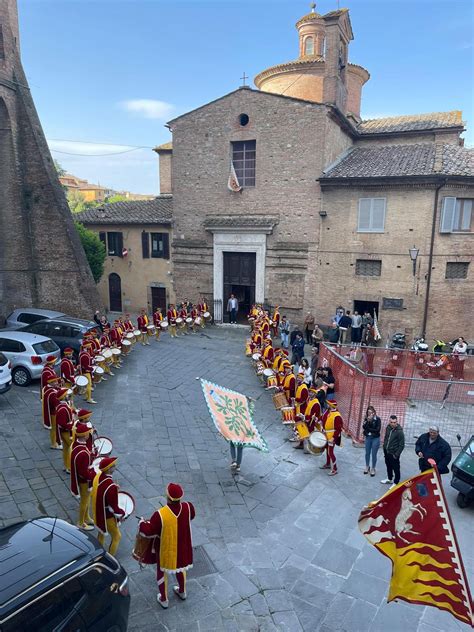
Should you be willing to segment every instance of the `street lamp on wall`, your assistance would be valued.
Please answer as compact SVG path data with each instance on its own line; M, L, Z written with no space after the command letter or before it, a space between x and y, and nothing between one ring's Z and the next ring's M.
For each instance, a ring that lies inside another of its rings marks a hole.
M419 252L419 248L418 250L415 246L412 246L414 247L409 249L409 254L411 259L413 263L413 276L416 276L416 264Z

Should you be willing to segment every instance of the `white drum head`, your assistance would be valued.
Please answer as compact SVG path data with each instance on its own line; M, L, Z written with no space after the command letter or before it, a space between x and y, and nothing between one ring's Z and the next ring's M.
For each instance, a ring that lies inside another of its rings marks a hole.
M118 504L120 508L124 510L125 514L124 518L128 518L133 512L135 508L135 503L133 497L126 492L120 491L118 493Z
M126 338L130 340L131 339L135 337L134 334L135 333L129 332L126 334Z
M139 330L135 330L133 333L135 337L139 337L141 335L141 331Z
M163 321L160 326L161 326L162 329L167 329L168 327L168 323L167 321Z
M99 375L100 375L104 374L104 370L103 368L99 366L95 366L94 368L93 366L93 372Z
M260 359L261 355L260 353L255 353L252 355L252 359L255 361L258 361Z
M75 382L78 387L82 387L87 386L88 382L88 380L86 376L80 375L75 378Z
M186 323L190 324L191 322L192 324L192 318L188 317L187 319L186 317Z
M176 322L177 324L181 324L183 321L183 319L179 317L177 319L176 317Z
M327 442L326 437L323 433L318 431L314 431L310 436L308 440L314 448L316 448L320 449L325 447Z
M274 375L274 371L272 369L268 368L266 368L263 372L264 376L269 377L273 375Z
M105 359L104 356L100 355L97 355L95 358L95 362L97 363L104 362Z
M204 312L203 316L205 317L203 318L207 318L206 319L210 317L210 313L208 312Z
M147 328L149 330L154 330L155 328L155 326L153 325L148 325Z
M112 441L106 437L102 436L96 438L93 443L96 453L102 457L111 454L113 447Z
M111 349L105 349L103 352L103 357L107 359L107 358L111 358L113 354Z
M119 349L115 348L111 350L113 355L117 355L117 356L121 354L121 350Z
M130 340L123 340L122 342L122 346L123 345L127 347L132 345L131 344Z

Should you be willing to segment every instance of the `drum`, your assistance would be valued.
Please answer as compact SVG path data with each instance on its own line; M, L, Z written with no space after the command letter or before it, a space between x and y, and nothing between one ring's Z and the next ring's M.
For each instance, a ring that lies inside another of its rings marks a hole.
M118 504L120 508L124 510L125 514L124 519L128 518L133 512L135 508L135 502L132 496L128 492L118 491Z
M99 469L100 463L103 457L104 456L100 456L95 458L92 460L92 469L93 469L97 472Z
M245 349L245 353L247 357L248 357L252 356L252 352L251 345L249 341L247 341L246 344Z
M104 375L104 370L103 368L99 366L94 366L93 369L92 380L94 384L96 384L100 383Z
M79 394L83 395L84 393L85 395L86 388L88 384L88 380L86 376L80 375L76 377L75 378L75 383L78 389Z
M97 355L95 358L95 363L99 366L103 368L104 368L105 362L105 357L102 355Z
M187 317L185 322L186 322L187 325L191 325L193 321L194 320L190 317Z
M121 350L117 348L114 348L110 351L112 351L112 355L117 357L121 355Z
M195 319L194 323L196 326L200 326L202 321L202 320L200 316L199 316Z
M125 337L126 337L126 339L133 343L135 339L134 333L132 332L128 332Z
M204 311L203 317L205 321L207 321L211 320L211 315L207 310L205 313Z
M139 329L133 331L133 336L134 334L135 339L137 339L141 337L142 333Z
M155 335L155 326L151 324L147 326L147 334L148 336L152 336Z
M111 349L105 349L103 352L103 357L104 357L107 364L111 364L112 362L112 360L113 354Z
M94 440L93 445L94 450L97 455L101 457L110 455L113 448L113 444L111 440L104 436L99 436Z
M160 323L161 330L166 331L168 327L168 321L165 320Z
M276 409L278 410L284 407L288 407L288 402L284 393L282 392L278 392L273 395L273 402Z
M275 377L274 371L273 370L269 368L265 368L263 372L263 377L265 384L266 387L268 387L268 381L273 377Z
M121 346L122 353L127 354L130 352L132 344L130 340L128 339L126 339L122 341L122 348Z
M176 319L176 325L179 327L181 327L183 323L183 319L179 317L177 318Z
M256 366L256 372L258 376L262 375L262 379L263 379L263 375L265 368L265 364L262 362L258 362Z
M266 390L277 389L278 389L278 383L277 378L275 374L272 374L274 375L268 377L266 383Z
M303 440L309 437L310 433L305 422L296 422L295 425L295 429L300 439Z
M286 406L281 407L280 412L281 410L283 424L294 424L295 422L295 408L291 406L286 405Z
M310 434L307 444L308 451L312 454L319 456L324 452L327 442L326 436L323 432L315 431Z
M144 556L150 544L151 539L141 535L140 533L137 533L134 548L132 552L132 557L136 560L141 563Z
M252 355L252 359L254 362L258 362L259 358L260 360L261 354L259 353L255 353Z

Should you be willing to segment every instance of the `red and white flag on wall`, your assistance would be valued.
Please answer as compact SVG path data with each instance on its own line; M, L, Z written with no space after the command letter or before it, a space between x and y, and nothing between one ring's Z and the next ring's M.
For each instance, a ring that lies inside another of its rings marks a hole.
M230 167L230 171L228 181L228 185L227 185L229 190L234 192L238 192L242 190L242 186L240 184L234 167L233 162L231 162Z
M373 321L374 337L375 341L381 340L381 336L380 331L378 325L377 315L374 309L374 323Z

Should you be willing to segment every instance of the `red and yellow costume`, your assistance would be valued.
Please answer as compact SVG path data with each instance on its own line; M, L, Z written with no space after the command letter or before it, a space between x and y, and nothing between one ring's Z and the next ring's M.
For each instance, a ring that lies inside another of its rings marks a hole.
M72 359L73 355L73 349L67 347L64 351L64 357L62 358L60 367L61 371L61 375L63 382L68 388L72 388L75 383L75 379L76 367Z
M307 385L305 383L301 383L296 387L295 394L295 404L296 406L295 413L304 416L307 402L309 394L309 390Z
M287 399L287 400L290 405L292 400L295 396L296 384L296 380L295 376L291 371L291 364L289 369L287 365L285 365L285 375L283 379L283 390Z
M55 449L60 447L60 440L57 435L56 424L56 408L59 401L57 394L59 390L58 385L59 379L56 375L54 378L50 377L48 381L48 386L43 391L42 407L43 415L43 426L50 431L50 440L51 448Z
M176 331L176 319L178 316L177 311L174 306L175 305L171 304L167 312L167 319L169 324L169 328L170 336L173 338L175 338L177 334Z
M272 322L273 336L276 337L278 336L278 330L280 319L279 307L277 306L276 305L272 318Z
M88 403L96 403L92 398L92 369L93 371L92 357L90 352L91 346L90 342L83 343L81 351L79 355L79 369L81 374L85 376L88 380L88 384L86 388L85 398Z
M86 424L79 422L74 429L75 438L71 452L70 475L70 488L71 492L75 497L80 499L78 526L87 530L93 529L93 521L89 513L90 491L90 484L95 474L94 470L91 469L92 455L86 444L87 439L92 431L90 427Z
M150 344L147 340L147 327L149 323L148 318L144 309L142 309L140 314L137 319L137 327L141 334L141 339L142 345Z
M157 564L157 578L159 591L158 602L164 607L168 607L167 578L168 573L176 573L178 585L174 590L182 599L186 599L186 571L193 566L193 555L191 529L191 521L195 516L195 510L193 504L189 502L180 502L184 492L178 484L170 483L167 488L168 503L153 514L149 520L140 520L139 529L140 534L150 539L150 543L142 561L147 564Z
M111 535L111 543L109 547L109 553L115 555L119 545L121 537L118 521L124 517L125 513L123 509L119 507L118 500L118 486L111 477L111 470L116 465L117 457L104 457L100 462L98 471L93 479L92 492L92 506L94 523L99 532L98 540L103 546L106 534Z
M274 356L274 351L272 345L270 341L267 341L267 342L264 347L262 356L267 368L272 368L273 364Z
M133 332L135 329L133 324L130 318L130 315L128 314L125 315L125 320L123 321L124 331L128 333L129 332Z
M160 336L161 330L161 324L163 320L163 316L160 308L157 308L153 315L153 323L155 326L156 330L155 334L157 342L158 341Z
M63 463L65 471L70 471L71 447L71 434L74 423L73 407L61 397L61 400L57 406L56 411L56 426L59 437L63 447Z
M326 448L326 464L320 467L323 469L331 469L330 475L334 475L337 474L337 467L336 458L334 452L334 446L336 445L340 446L343 426L343 421L341 415L335 408L336 405L334 401L323 415L321 421L328 442Z
M43 390L48 384L48 379L56 377L56 373L54 367L56 360L56 356L49 356L46 358L46 362L41 375L41 386L40 384L41 391L42 395Z

